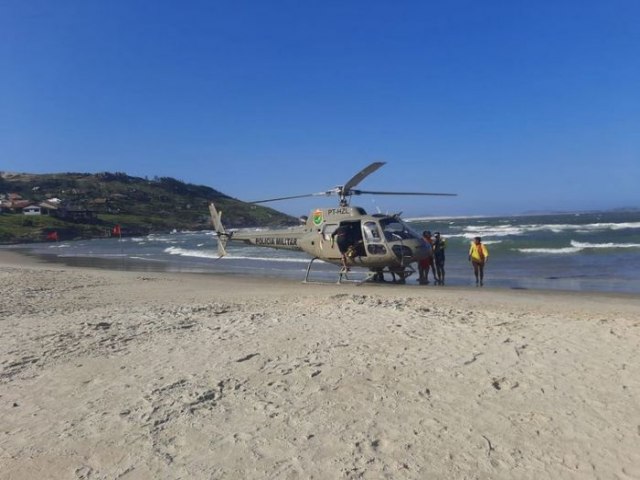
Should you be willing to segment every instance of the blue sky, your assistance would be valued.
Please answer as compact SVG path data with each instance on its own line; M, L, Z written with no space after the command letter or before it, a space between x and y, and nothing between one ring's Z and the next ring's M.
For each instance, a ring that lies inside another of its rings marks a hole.
M388 163L360 185L362 189L456 192L458 198L362 196L355 202L370 210L403 211L406 216L518 213L533 210L568 210L640 206L640 2L632 0L589 1L316 1L58 1L0 0L0 170L42 173L119 171L138 176L171 176L187 182L207 185L245 201L325 190L342 183L373 160ZM334 205L334 198L276 202L269 206L296 215L313 207Z

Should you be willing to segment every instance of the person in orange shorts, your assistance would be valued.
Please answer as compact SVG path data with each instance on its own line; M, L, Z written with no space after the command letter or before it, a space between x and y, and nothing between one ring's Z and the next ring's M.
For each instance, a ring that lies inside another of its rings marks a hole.
M436 277L435 271L433 263L433 243L430 231L427 230L423 232L423 238L426 243L428 247L429 252L427 257L422 259L418 263L418 267L419 277L418 282L421 284L429 284L429 271L432 270L435 281Z

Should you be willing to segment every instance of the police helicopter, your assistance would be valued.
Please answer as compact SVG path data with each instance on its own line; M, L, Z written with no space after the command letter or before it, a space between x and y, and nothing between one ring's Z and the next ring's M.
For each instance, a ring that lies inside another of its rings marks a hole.
M304 283L309 282L309 276L314 261L319 260L339 266L338 281L356 281L353 275L349 278L353 267L363 267L367 275L357 281L384 281L385 273L391 274L393 282L402 283L416 271L412 265L429 255L429 249L424 239L401 220L400 214L367 214L363 208L350 205L351 196L364 194L385 195L456 196L448 193L366 191L353 188L368 176L383 166L386 162L374 162L360 171L344 184L323 192L274 198L250 202L254 204L316 196L339 196L339 205L334 208L317 208L305 219L303 225L285 229L254 231L241 230L227 231L221 221L222 212L218 212L213 202L209 207L213 225L218 238L218 253L220 257L225 256L228 241L236 241L255 246L298 251L303 251L312 257L307 267ZM342 238L340 243L335 240L338 228Z

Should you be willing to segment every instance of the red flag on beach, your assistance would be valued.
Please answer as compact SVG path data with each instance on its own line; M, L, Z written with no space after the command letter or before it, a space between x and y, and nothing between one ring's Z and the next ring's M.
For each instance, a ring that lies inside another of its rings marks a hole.
M57 231L50 231L52 232L48 232L46 238L49 241L58 241L58 236Z
M112 236L116 236L121 237L121 228L119 224L118 224L114 226L112 230Z

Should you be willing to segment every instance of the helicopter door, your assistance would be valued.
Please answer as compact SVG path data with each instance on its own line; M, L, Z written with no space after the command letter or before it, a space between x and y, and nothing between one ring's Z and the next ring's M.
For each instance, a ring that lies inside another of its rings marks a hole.
M355 252L354 257L361 257L368 256L365 249L363 235L360 221L346 221L339 224L347 230L346 241L347 245L352 246ZM325 224L321 233L323 241L331 242L332 235L339 226L336 224ZM338 259L340 254L339 254L337 246L335 246L335 253Z
M387 250L385 246L377 223L373 221L366 221L363 225L364 238L367 252L372 255L382 255L386 254Z
M363 236L363 232L362 228L361 221L357 221L349 222L344 222L350 229L350 239L351 243L354 247L355 251L355 256L360 257L366 257L367 255L365 248Z

